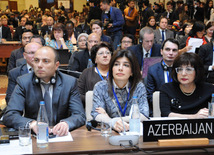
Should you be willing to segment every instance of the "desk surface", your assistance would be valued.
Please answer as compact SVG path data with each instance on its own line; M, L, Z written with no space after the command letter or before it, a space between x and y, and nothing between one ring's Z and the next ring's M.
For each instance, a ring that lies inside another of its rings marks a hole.
M38 148L36 144L36 140L37 139L33 138L33 153L36 154L44 154L48 153L53 154L51 153L58 154L68 154L74 153L72 154L97 153L125 153L130 152L137 149L131 148L124 148L120 146L113 146L108 143L108 138L104 137L101 136L99 131L92 130L90 133L84 126L80 128L71 132L71 134L74 140L73 142L61 142L49 143L49 144L48 148ZM142 137L140 137L138 146L145 151L170 151L174 153L171 154L176 154L172 151L176 151L177 154L178 151L182 151L182 153L186 153L193 152L199 153L201 151L202 153L207 152L203 150L206 148L209 152L214 152L214 140L210 140L210 144L208 145L203 145L197 146L199 145L191 146L169 146L165 147L165 146L160 147L157 142L143 142ZM164 153L167 154L166 152Z
M5 43L1 43L0 46L0 58L9 58L11 54L12 51L21 47L22 46L20 42L3 42Z

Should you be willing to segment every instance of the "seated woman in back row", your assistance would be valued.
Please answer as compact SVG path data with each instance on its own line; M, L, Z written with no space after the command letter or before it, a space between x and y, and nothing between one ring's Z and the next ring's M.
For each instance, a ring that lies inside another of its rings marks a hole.
M73 45L68 39L68 34L67 30L66 30L64 25L62 23L58 23L54 25L52 31L51 36L51 40L50 42L46 42L46 45L49 46L50 46L56 49L68 49L70 53L71 52L75 52L73 50Z
M93 90L95 84L100 81L108 78L109 64L111 57L113 53L113 48L110 44L106 42L102 42L102 43L93 46L91 50L91 59L93 63L94 65L95 63L95 67L87 68L85 69L79 78L78 82L78 86L81 97L82 102L84 107L85 107L85 95L87 91Z
M124 130L123 124L120 118L119 111L123 119L125 126L125 130L129 130L129 125L125 122L129 122L129 115L132 104L132 96L136 96L138 100L139 109L141 114L141 121L145 119L149 114L149 109L147 99L146 90L144 84L140 81L142 81L142 77L140 73L140 69L138 64L136 58L131 51L127 50L119 50L114 53L110 62L109 69L109 77L107 81L105 80L98 82L95 86L93 92L93 106L91 114L93 118L97 121L102 121L107 123L111 123L112 127L119 132Z
M198 55L194 53L183 53L177 57L174 61L172 70L172 74L173 82L165 84L161 87L160 92L160 102L161 116L166 117L174 117L193 118L191 119L198 118L204 118L208 117L208 102L210 102L212 93L214 93L214 85L203 82L204 72L204 68L202 63Z

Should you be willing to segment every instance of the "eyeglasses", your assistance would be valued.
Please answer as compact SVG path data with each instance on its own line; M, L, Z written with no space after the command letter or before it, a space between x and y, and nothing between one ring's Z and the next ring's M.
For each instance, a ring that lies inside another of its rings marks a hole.
M121 42L125 44L126 43L131 44L133 42L129 41L123 41Z
M192 67L188 67L184 68L180 67L176 67L178 68L175 68L177 74L179 74L183 73L183 70L185 70L185 73L190 74L192 74L195 69Z
M100 52L98 52L97 55L102 56L100 55L104 55L105 52L106 55L110 55L112 53L109 51L104 51L106 52L102 51Z

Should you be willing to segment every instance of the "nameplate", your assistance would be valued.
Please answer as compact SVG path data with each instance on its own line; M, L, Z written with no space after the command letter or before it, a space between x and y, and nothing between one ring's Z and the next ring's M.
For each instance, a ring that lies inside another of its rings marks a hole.
M213 118L210 118L206 119L186 119L166 120L151 120L143 121L143 140L144 142L157 141L160 139L170 139L189 138L204 138L213 139L214 137L214 120Z

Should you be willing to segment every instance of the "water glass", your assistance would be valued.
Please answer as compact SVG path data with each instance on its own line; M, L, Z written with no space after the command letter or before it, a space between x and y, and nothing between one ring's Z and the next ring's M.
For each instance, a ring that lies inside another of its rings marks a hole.
M101 122L101 135L106 137L111 136L111 131L112 133L111 126L111 125L107 123L103 122Z
M24 146L26 146L30 144L31 138L31 132L30 128L23 127L19 127L19 145Z
M209 112L209 116L207 117L211 118L214 118L214 102L209 102L208 104Z

